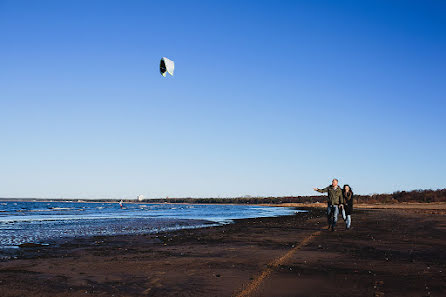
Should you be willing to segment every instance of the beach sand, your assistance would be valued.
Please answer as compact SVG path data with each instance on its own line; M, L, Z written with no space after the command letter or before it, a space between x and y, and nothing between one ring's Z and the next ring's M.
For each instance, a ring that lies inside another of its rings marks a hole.
M73 239L57 246L20 248L18 259L0 261L0 296L274 296L446 296L446 216L440 210L446 207L434 209L413 207L393 208L362 207L354 212L351 230L346 231L341 217L336 232L327 232L324 209L317 207L307 208L308 212L284 217L237 220L235 224L192 230L185 230L155 235L114 236Z

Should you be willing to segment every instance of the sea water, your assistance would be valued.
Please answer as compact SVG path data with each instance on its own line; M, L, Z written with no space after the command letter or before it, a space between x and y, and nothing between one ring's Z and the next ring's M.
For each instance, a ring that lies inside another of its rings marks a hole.
M62 238L85 236L134 234L154 233L164 231L192 228L197 228L230 223L235 219L282 216L297 213L295 209L284 207L271 207L248 205L214 205L180 204L126 203L121 208L119 203L48 202L25 202L5 201L0 203L0 248L12 248L24 243L33 243L46 244Z

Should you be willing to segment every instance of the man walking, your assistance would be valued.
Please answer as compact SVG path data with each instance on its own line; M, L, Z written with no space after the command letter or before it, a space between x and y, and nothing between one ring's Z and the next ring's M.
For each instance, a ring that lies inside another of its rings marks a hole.
M331 185L323 189L314 188L315 191L322 193L327 192L328 196L327 205L328 203L327 212L327 216L329 228L331 231L335 231L335 227L338 219L339 211L339 207L343 207L343 197L341 188L338 185L338 179L333 179Z

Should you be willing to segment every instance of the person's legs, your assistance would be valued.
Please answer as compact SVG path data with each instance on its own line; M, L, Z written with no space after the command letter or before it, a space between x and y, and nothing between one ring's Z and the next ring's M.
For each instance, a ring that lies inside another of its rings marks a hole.
M332 229L334 230L335 227L338 219L339 211L338 205L333 205L333 216Z
M330 204L327 208L327 219L329 228L331 227L332 221L332 207Z
M346 223L347 229L350 229L351 225L351 215L347 215L347 219Z
M345 209L343 206L341 212L343 220L346 221L346 214Z

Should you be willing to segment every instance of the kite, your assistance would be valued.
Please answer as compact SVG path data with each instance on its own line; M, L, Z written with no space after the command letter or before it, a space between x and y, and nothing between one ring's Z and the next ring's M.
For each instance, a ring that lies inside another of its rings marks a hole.
M163 57L160 62L160 72L163 77L166 77L166 72L173 76L174 72L174 61L171 60L165 57Z

